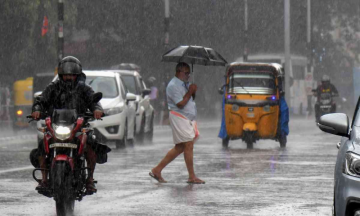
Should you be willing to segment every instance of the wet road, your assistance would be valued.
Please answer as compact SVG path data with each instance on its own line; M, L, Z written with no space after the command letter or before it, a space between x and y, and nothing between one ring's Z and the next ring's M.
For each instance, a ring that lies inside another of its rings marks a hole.
M291 119L287 148L283 151L275 141L260 141L255 144L253 150L247 150L245 144L240 141L230 141L229 149L222 149L221 141L217 136L219 129L219 121L199 121L201 137L195 146L194 153L195 171L200 178L206 181L206 185L190 185L186 184L187 172L182 154L163 170L163 177L169 182L161 185L149 177L148 173L163 157L172 146L171 130L166 127L157 127L154 138L154 144L137 145L133 148L127 148L123 150L113 150L109 155L108 163L97 166L95 177L98 181L98 193L92 196L87 196L80 202L76 202L75 215L236 215L257 215L261 216L276 215L331 215L331 211L333 187L333 172L337 151L336 144L341 138L323 133L317 128L313 119ZM14 137L9 133L3 136L12 138L0 138L0 215L56 215L54 201L36 193L35 189L36 183L31 176L31 169L28 157L29 151L36 146L34 135ZM116 146L109 144L112 149Z

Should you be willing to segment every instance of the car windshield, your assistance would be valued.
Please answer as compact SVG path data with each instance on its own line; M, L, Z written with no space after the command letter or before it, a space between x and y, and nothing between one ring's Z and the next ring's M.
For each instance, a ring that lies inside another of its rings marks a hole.
M98 77L92 76L87 76L86 80L86 84L90 85L95 92L100 92L103 94L103 98L113 98L118 96L118 89L116 83L116 81L114 77L108 77L96 76Z
M264 94L272 94L274 93L275 85L275 81L274 77L270 74L239 73L235 73L230 77L229 86L229 92L238 93L242 93L247 94L245 93L257 94L255 93Z

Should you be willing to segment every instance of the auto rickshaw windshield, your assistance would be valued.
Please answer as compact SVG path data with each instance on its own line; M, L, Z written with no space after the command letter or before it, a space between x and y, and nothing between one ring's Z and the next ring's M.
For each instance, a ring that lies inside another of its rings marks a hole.
M249 93L254 94L258 93L261 94L274 94L276 85L274 76L272 74L260 73L234 73L230 76L229 85L229 93L236 93L245 94Z

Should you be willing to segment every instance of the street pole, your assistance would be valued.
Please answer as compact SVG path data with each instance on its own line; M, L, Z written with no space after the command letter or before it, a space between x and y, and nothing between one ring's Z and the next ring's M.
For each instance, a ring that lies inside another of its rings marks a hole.
M312 98L313 92L312 94L314 76L313 72L312 61L313 57L312 56L311 34L311 0L307 0L307 73L305 77L305 81L307 97L307 111L306 113L307 117L312 114Z
M63 30L64 12L64 7L63 0L58 0L58 61L60 62L63 57L64 53L64 43Z
M311 37L311 0L307 0L307 39L308 63L308 72L309 74L312 70L312 54Z
M248 2L247 0L243 0L245 1L244 4L245 4L244 7L245 12L244 15L245 15L244 20L245 23L244 28L244 49L243 58L243 62L246 62L248 59L247 40L248 42Z
M290 72L291 68L290 67L291 63L290 48L290 0L284 0L284 24L285 44L285 93L285 98L288 104L290 104L289 108L290 107L291 107L290 87L289 83L290 79Z
M162 125L164 124L164 120L168 119L167 118L167 114L166 116L167 110L166 90L166 84L168 79L168 75L169 71L165 71L168 70L164 64L164 70L162 76L161 74L161 79L160 88L162 96L161 101L162 99L162 108L160 112L160 119L159 124ZM170 16L170 0L164 0L165 11L164 24L164 52L166 52L168 48L169 44L169 38Z

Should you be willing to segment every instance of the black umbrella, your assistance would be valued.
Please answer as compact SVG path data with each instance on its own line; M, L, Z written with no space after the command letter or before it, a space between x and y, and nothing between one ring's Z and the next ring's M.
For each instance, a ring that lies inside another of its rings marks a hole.
M165 53L162 57L162 61L167 62L184 62L188 63L192 65L192 72L193 70L193 64L214 66L224 66L228 63L227 62L221 55L211 48L209 48L201 46L181 46L174 48Z

